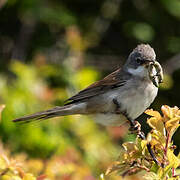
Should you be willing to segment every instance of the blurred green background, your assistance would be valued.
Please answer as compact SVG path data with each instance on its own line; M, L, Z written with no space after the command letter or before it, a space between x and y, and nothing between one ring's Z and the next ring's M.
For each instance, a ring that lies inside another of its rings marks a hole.
M29 158L39 158L46 160L56 156L69 158L69 161L81 164L80 166L87 167L89 176L92 180L105 170L110 163L117 158L120 146L126 140L135 139L132 135L127 134L127 127L115 128L108 128L95 124L92 120L84 116L71 116L54 119L39 123L17 126L11 122L12 119L20 116L38 111L47 109L56 105L62 105L66 99L91 83L101 78L121 66L125 61L128 55L137 44L142 43L148 43L155 49L158 61L162 64L165 74L165 79L160 88L158 96L152 105L153 109L160 110L161 105L166 104L170 106L180 106L180 0L132 0L128 1L122 0L66 0L62 1L56 0L0 0L0 103L7 105L3 112L0 124L0 139L6 148L7 146L12 154L26 153ZM174 141L178 148L175 152L179 152L180 145L179 130L174 137ZM139 119L143 125L143 129L147 132L149 129L144 121L145 117L143 114ZM59 176L63 179L61 172Z

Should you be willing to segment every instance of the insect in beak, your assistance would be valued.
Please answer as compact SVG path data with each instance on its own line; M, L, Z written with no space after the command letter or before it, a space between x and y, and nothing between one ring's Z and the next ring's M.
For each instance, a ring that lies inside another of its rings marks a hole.
M154 64L156 62L152 60L144 60L143 64L142 64L145 68L149 68L150 64Z
M154 62L150 62L148 67L149 77L150 79L156 87L159 87L159 83L162 83L163 81L163 71L161 65L156 61L152 61Z

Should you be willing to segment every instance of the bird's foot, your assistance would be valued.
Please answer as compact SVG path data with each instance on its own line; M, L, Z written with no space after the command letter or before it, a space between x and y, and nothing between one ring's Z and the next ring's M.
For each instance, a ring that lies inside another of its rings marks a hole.
M137 134L137 136L143 140L145 139L145 135L141 130L141 125L138 121L134 121L132 122L131 123L131 127L129 129L133 134Z
M120 106L121 108L119 101L118 103L117 99L113 99L113 102L116 106L116 110L114 111L118 114L122 114L126 117L130 124L130 126L129 130L133 133L137 134L137 136L143 140L147 139L145 137L144 131L143 133L141 129L141 124L137 121L132 120L134 119L129 118L127 112L123 112L120 110ZM153 149L152 151L151 145L149 142L147 145L147 148L152 158L155 163L161 166L161 165L154 154Z
M141 131L141 124L137 121L133 121L133 125L131 122L131 127L129 129L131 132L137 134L137 136L143 140L147 139L146 138L144 132ZM152 158L155 163L161 166L161 165L157 159L151 147L151 145L149 142L147 145L147 148Z

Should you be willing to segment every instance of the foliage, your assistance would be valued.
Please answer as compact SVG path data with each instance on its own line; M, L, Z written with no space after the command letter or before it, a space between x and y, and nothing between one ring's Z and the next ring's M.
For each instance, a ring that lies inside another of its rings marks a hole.
M118 151L118 145L112 141L113 136L109 136L107 132L100 129L97 126L89 117L74 116L62 117L53 121L53 119L48 121L25 125L15 125L12 121L14 118L49 108L50 108L50 104L61 105L68 95L73 93L77 89L82 88L93 82L97 78L98 74L93 68L83 68L82 70L73 73L73 77L69 76L68 71L65 67L57 67L52 65L48 65L44 62L26 65L22 63L14 61L11 65L9 69L13 75L10 80L7 76L0 75L0 96L2 102L6 103L6 107L2 114L2 118L0 122L0 138L4 146L9 150L8 157L17 160L16 156L26 153L25 157L23 156L18 160L23 163L23 168L32 170L31 173L35 174L36 177L41 174L41 170L35 173L32 167L33 162L39 164L47 165L43 172L49 176L53 176L53 167L59 163L60 169L57 173L65 176L68 174L78 174L79 179L82 179L85 175L90 174L94 177L97 177L108 164L111 160L115 158ZM50 78L53 82L55 78L62 82L66 85L70 88L55 86L48 82ZM79 172L84 171L84 176ZM30 167L28 166L29 162L32 162ZM100 148L105 146L107 148ZM68 172L66 172L67 168L68 166ZM47 170L50 173L46 173Z
M117 172L123 176L127 180L139 179L156 180L178 180L179 178L178 174L177 174L179 170L177 169L180 165L180 159L179 155L175 156L173 152L175 148L173 144L172 139L173 135L179 126L180 116L180 111L177 107L171 108L168 106L162 106L163 117L159 112L151 110L146 110L146 113L152 117L148 119L147 123L151 126L152 130L148 135L146 140L142 140L137 138L135 142L125 142L123 145L124 149L119 157L118 161L114 162L113 165L108 168L106 172L106 176L101 175L99 178L102 179L106 179L108 175L108 179L116 180L117 179L121 179L116 176L109 176L112 172ZM76 150L72 148L66 151L65 155L55 155L50 158L46 160L38 159L29 159L26 154L17 154L10 158L8 157L12 156L9 150L5 150L1 143L0 156L0 176L2 180L8 180L12 179L17 180L48 180L65 179L81 180L88 179L95 180L95 178L91 172L90 168L84 162L83 158L80 153ZM158 159L159 165L155 164L150 155L146 147L147 143L150 143L153 150L157 159ZM1 105L1 112L5 106Z
M8 155L7 154L8 151L6 151L1 148L0 163L0 179L3 180L37 180L51 180L60 179L64 180L69 179L77 180L90 179L95 180L88 167L88 166L83 163L78 153L72 150L68 152L68 156L55 156L46 161L44 161L41 159L27 159L25 155L21 154L15 157L10 159ZM28 169L32 173L26 173Z
M106 172L106 176L101 175L99 178L104 180L111 172L117 172L123 176L127 180L139 179L158 180L178 180L179 178L177 172L180 165L180 159L179 155L175 156L173 152L175 148L172 141L173 134L175 133L179 126L180 116L180 111L177 107L171 108L168 106L162 106L162 111L163 115L161 116L159 112L151 110L146 110L146 114L151 115L147 122L153 130L147 135L147 140L142 140L137 138L135 142L125 142L123 145L124 149L119 157L118 161L114 162L112 166L108 168ZM25 153L17 154L10 158L11 154L9 150L5 150L1 143L0 156L0 176L2 180L8 180L12 179L17 180L48 180L65 179L82 180L87 179L96 180L90 169L83 160L83 156L78 151L71 147L62 155L53 155L52 157L45 160L41 159L29 159ZM150 143L153 150L157 159L158 159L159 165L155 164L150 155L146 147L147 143ZM116 180L121 178L111 175L108 179ZM87 151L91 151L90 144L89 143ZM4 105L1 106L1 111L4 109ZM88 138L87 133L85 138ZM96 144L93 142L93 146Z
M180 118L180 110L176 107L172 108L166 105L161 108L163 115L162 117L159 112L151 110L146 110L146 114L153 116L146 121L153 130L147 135L147 140L142 140L137 138L135 142L126 142L123 144L124 150L121 154L117 162L116 162L107 170L106 175L107 175L113 172L117 172L123 176L123 177L129 175L137 173L141 171L146 171L145 176L144 174L144 179L151 180L175 180L180 179L179 175L175 173L177 169L180 165L180 154L177 156L173 153L175 148L173 144L172 139L173 135L177 130L179 126ZM159 163L159 166L153 161L147 149L147 144L150 143L152 148Z

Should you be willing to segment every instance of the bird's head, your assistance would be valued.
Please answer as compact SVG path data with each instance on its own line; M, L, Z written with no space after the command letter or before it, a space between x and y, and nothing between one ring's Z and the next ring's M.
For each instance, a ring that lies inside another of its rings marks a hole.
M155 62L156 60L156 55L154 50L150 45L146 44L140 44L131 52L124 67L126 70L127 71L133 75L138 76L145 77L147 76L148 78L148 68L150 64Z

